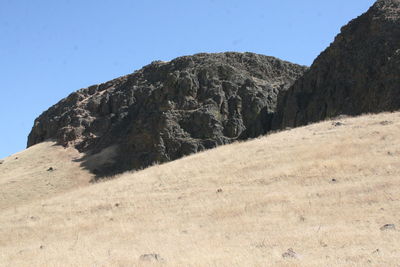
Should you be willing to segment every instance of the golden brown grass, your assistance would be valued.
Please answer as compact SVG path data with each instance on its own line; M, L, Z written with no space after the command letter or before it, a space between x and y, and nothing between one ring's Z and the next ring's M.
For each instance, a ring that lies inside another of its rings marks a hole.
M164 258L161 266L293 266L397 266L400 261L400 232L396 230L380 231L381 226L390 222L400 227L400 113L386 113L325 122L278 133L251 141L229 145L187 157L177 161L132 173L127 173L108 181L15 206L6 200L0 213L0 265L9 266L143 266L152 264L138 260L141 254L158 253ZM297 258L290 259L281 257L291 247L297 254ZM28 193L32 188L30 184L20 188L20 193ZM331 125L339 120L343 125Z
M83 155L73 148L64 148L60 146L56 146L54 142L45 142L10 156L4 159L4 163L0 165L0 210L9 207L16 207L22 204L49 197L81 186L88 185L93 176L90 172L81 168L78 161Z

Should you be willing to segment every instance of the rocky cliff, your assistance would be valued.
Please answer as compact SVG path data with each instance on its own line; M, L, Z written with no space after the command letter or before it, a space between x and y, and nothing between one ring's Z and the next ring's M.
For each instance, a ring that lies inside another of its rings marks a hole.
M129 170L142 168L158 162L166 162L199 151L235 141L263 135L271 128L272 116L275 112L278 93L288 89L305 71L306 67L297 65L274 58L250 53L219 53L217 54L200 54L178 58L169 62L155 62L133 73L102 84L83 89L73 93L46 111L36 119L32 130L28 138L28 146L50 139L56 140L60 144L66 146L72 145L92 159L99 155L102 161L94 168L85 160L81 163L90 169L100 177Z
M274 119L274 128L294 127L341 114L356 115L368 112L392 111L400 108L400 0L379 0L364 14L353 20L341 29L341 33L336 37L334 41L314 62L308 71L287 91L280 94L277 114Z

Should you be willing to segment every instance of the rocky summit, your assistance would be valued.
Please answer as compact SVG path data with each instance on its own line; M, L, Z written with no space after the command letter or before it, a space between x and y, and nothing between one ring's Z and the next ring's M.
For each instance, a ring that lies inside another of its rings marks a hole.
M278 93L286 90L305 72L307 68L271 57L249 53L230 53L200 54L181 57L168 62L156 61L129 75L118 78L102 84L92 86L73 93L46 111L35 120L33 128L28 138L28 147L46 140L55 140L60 144L66 146L72 145L88 156L82 160L82 165L90 169L99 177L145 167L157 163L167 162L195 152L240 140L255 137L266 133L271 127L273 115L276 109ZM98 161L95 168L90 164L90 160Z
M317 121L342 114L355 115L371 112L392 111L400 108L400 0L378 0L368 11L342 28L340 33L329 47L319 55L310 68L290 89L280 94L277 115L274 119L274 128L278 129L288 127L293 127Z

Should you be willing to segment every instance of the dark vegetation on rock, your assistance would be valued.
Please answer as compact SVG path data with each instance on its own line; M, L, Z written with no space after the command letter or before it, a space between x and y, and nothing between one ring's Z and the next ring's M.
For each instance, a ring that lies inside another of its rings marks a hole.
M352 21L341 29L341 32L327 49L319 55L310 68L289 90L280 94L278 102L278 112L274 119L274 128L279 129L298 126L343 114L350 115L357 115L370 112L393 111L400 108L400 0L379 0L365 13Z
M105 83L77 91L53 106L36 119L28 140L28 146L50 139L56 140L61 146L74 145L79 151L87 153L88 158L83 160L82 164L96 173L99 177L129 170L143 168L153 164L174 160L183 156L238 140L243 140L265 134L271 128L272 116L276 109L277 96L280 91L287 90L294 81L302 75L307 68L271 57L249 53L230 53L200 54L178 58L169 62L154 62L130 75L124 76ZM89 158L97 163L91 165Z

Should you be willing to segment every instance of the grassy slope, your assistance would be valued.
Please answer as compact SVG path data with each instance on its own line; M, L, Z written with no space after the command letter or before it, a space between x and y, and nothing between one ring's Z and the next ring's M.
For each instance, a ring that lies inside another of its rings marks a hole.
M39 199L47 198L58 194L84 185L88 185L93 176L87 171L80 168L80 164L77 160L82 156L78 151L72 148L64 148L60 146L56 146L54 142L45 142L10 156L4 159L4 162L0 166L0 210L9 207L14 207ZM50 167L54 170L49 170Z
M391 113L336 120L344 124L335 126L329 121L279 133L247 142L229 145L187 157L180 160L134 173L126 173L115 179L47 198L0 210L0 265L37 266L73 265L78 266L123 266L148 265L139 260L140 255L147 253L159 253L164 259L162 266L263 266L267 265L308 266L352 265L395 266L400 260L400 232L396 230L381 231L380 226L391 222L400 227L400 113ZM298 254L296 259L285 259L281 254L291 247ZM21 195L33 189L29 185L20 188Z

